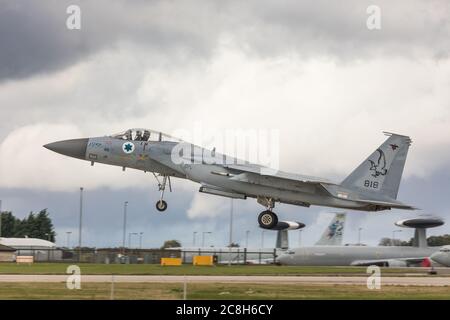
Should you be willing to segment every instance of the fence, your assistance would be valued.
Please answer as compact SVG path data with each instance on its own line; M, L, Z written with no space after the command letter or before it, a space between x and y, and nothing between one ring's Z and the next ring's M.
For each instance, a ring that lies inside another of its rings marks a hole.
M33 256L35 262L75 262L94 263L117 264L159 264L161 258L165 257L170 258L182 258L183 264L191 264L194 255L210 255L214 256L214 262L218 264L265 264L274 263L278 252L276 249L258 250L249 250L245 248L234 248L230 249L224 248L215 249L213 248L193 250L167 249L84 249L72 249L58 248L56 249L18 249L15 254L18 256Z

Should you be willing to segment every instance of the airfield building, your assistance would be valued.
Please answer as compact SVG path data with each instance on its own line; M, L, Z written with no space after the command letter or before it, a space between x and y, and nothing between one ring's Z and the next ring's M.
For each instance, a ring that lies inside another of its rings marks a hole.
M62 251L57 248L56 244L46 240L34 238L0 238L0 245L6 246L14 249L16 256L33 256L35 261L48 261L61 260L62 256Z
M15 258L15 255L16 249L0 244L0 262L13 262Z

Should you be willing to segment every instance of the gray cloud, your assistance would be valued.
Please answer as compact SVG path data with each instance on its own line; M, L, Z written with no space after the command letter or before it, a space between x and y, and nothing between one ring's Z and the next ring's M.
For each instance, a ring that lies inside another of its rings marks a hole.
M13 2L4 0L0 10L0 39L2 46L0 53L0 80L19 79L41 73L51 72L71 65L93 53L106 48L113 48L119 42L133 42L165 55L171 54L173 59L178 55L201 56L211 49L210 41L214 41L215 36L209 35L215 28L212 16L205 20L206 16L214 11L206 1L203 6L205 15L194 6L157 1L153 2L137 1L131 5L125 1L86 1L58 0ZM81 30L67 30L66 25L67 14L66 8L73 3L81 7Z
M0 80L24 78L42 72L50 72L62 68L93 51L92 46L86 42L87 37L83 36L84 31L76 32L70 32L65 28L66 8L63 1L49 1L45 2L27 1L2 1L0 12L0 39L2 46L0 53Z
M177 2L155 1L134 1L132 5L124 0L74 1L67 0L27 1L15 2L4 0L0 10L0 39L3 47L0 53L0 80L18 79L41 73L54 71L68 66L93 53L106 48L113 48L119 42L132 42L148 50L170 56L174 59L187 56L191 59L208 58L214 52L221 37L226 36L235 39L242 49L252 54L271 56L289 53L306 58L324 55L346 61L384 55L430 55L437 58L448 57L449 15L449 4L446 0L422 1L378 1L382 14L382 31L370 31L366 28L367 8L373 2L355 0L342 4L331 1L229 1L189 1ZM68 31L64 25L67 18L66 9L69 4L79 4L82 11L82 29L78 31Z
M311 56L326 55L344 61L367 59L382 55L397 56L433 56L440 57L448 55L449 47L448 42L444 40L449 36L450 28L448 17L450 6L447 1L433 1L429 2L413 1L352 1L344 3L324 0L318 1L287 1L266 1L255 9L256 14L252 14L254 7L250 5L247 13L257 21L246 35L247 40L258 48L258 53L283 53L290 52L307 58ZM365 10L371 5L377 5L381 10L381 30L371 31L367 29L366 22L368 15Z

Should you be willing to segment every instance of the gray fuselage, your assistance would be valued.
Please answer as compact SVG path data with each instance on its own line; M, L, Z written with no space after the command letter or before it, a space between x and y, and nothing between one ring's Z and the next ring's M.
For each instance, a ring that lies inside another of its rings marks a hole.
M269 197L284 203L309 206L316 205L361 210L373 210L361 203L332 197L316 184L305 184L271 177L269 182L263 177L254 177L248 178L243 174L239 176L247 180L229 178L226 174L234 174L233 170L228 168L221 163L217 165L217 159L226 159L226 163L242 161L218 153L212 158L210 150L191 145L194 152L189 155L183 155L184 163L174 163L171 150L180 143L169 141L131 141L134 145L133 153L124 153L122 148L125 140L109 137L98 137L89 139L84 160L140 170L148 172L155 172L180 178L185 178L203 184L214 186L250 197Z
M374 247L366 246L313 246L309 247L305 247L290 249L287 253L283 254L277 259L280 264L287 265L318 266L351 266L355 261L374 260L392 259L417 258L425 258L429 256L440 249L440 247L427 247L423 248L403 246L378 246Z

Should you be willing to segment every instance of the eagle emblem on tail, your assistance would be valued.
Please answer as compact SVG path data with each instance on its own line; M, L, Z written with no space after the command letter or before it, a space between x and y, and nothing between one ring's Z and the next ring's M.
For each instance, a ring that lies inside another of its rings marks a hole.
M375 161L371 160L367 160L369 161L371 165L369 170L374 172L371 175L374 177L383 176L387 174L386 164L386 160L384 152L380 149L377 149L378 155L379 153L377 160Z

